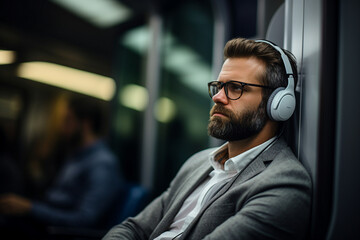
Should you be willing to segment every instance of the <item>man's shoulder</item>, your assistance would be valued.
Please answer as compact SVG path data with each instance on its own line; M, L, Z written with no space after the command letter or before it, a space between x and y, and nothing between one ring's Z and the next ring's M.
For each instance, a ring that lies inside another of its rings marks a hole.
M118 161L116 156L112 151L107 144L103 142L99 142L95 148L87 155L88 160L88 164L93 165L117 165L118 163L117 164Z
M302 169L304 169L303 165L301 163L294 153L288 145L283 139L280 139L278 143L273 148L269 149L269 154L271 157L272 163L270 163L274 165L278 165L287 166L288 165L292 167L298 166Z
M268 159L266 157L262 160L266 162L268 160L266 169L259 175L263 178L267 178L265 176L269 177L273 179L280 179L279 176L283 176L282 180L283 179L301 179L306 182L311 182L310 174L309 173L299 159L295 155L291 149L284 140L280 140L279 143L269 150L269 152L267 155Z

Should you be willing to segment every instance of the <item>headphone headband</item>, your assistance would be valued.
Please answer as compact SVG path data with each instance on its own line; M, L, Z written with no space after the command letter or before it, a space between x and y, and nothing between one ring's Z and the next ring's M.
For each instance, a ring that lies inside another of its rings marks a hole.
M282 60L284 64L287 76L291 75L292 77L293 75L293 73L291 65L287 55L284 52L281 48L274 44L269 41L265 40L255 40L255 42L262 42L266 43L271 46L278 51L281 55Z

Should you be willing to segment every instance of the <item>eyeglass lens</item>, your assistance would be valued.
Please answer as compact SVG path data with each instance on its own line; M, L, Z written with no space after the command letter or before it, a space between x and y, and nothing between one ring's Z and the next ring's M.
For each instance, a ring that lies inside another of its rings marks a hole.
M240 84L235 83L231 82L224 83L218 82L212 82L209 86L209 90L210 96L211 98L217 94L224 86L225 90L225 93L228 98L231 99L235 100L241 97L242 93L243 86Z

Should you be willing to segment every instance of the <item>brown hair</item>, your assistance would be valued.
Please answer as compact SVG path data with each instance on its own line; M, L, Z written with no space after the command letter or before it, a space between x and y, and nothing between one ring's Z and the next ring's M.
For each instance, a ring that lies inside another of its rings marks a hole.
M282 60L281 55L277 50L270 45L266 43L262 42L256 42L253 40L241 38L236 38L227 42L227 43L224 49L224 56L225 60L229 58L250 57L254 57L264 62L266 66L265 73L261 76L259 80L261 84L269 86L276 88L281 87L286 87L288 83L287 77L284 64ZM288 51L283 49L284 53L288 56L294 75L295 87L298 79L297 72L297 67L295 57ZM272 91L273 90L267 89L263 89L263 100L267 101Z

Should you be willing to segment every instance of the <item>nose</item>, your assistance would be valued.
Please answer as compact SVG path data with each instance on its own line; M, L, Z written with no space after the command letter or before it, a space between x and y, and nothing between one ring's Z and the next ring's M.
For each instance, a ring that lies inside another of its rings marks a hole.
M217 94L212 97L213 102L216 103L228 104L229 99L228 99L226 95L225 90L223 87Z

